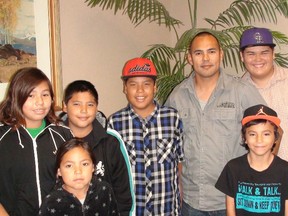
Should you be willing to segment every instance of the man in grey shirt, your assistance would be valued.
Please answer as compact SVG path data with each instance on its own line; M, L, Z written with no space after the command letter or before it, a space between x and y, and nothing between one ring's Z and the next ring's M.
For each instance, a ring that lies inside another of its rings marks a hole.
M184 216L197 215L226 215L224 194L218 191L214 186L221 172L225 165L229 160L245 153L241 144L241 120L245 109L253 105L260 104L266 104L264 100L258 92L255 87L221 71L220 66L223 56L223 51L216 36L208 32L203 31L199 33L191 40L188 58L188 62L192 65L194 70L192 74L174 89L167 100L166 105L176 108L178 110L183 121L184 131L184 148L185 160L183 164L182 174L183 198L182 212Z

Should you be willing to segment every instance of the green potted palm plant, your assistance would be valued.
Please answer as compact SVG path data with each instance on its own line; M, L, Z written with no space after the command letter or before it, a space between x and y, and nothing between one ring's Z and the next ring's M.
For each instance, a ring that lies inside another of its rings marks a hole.
M148 50L144 52L142 56L150 58L154 63L157 69L159 75L157 81L158 91L156 96L160 103L164 102L174 87L182 81L188 75L187 71L191 71L191 68L187 64L186 56L188 51L188 43L195 34L203 29L198 28L197 23L197 10L198 0L187 0L187 7L189 11L192 28L188 29L180 37L177 31L179 25L183 25L181 21L171 16L165 6L159 0L85 0L89 7L100 7L104 10L113 10L115 14L120 11L129 17L133 25L138 26L145 20L158 23L160 25L165 25L169 30L174 32L176 36L176 43L174 47L168 46L164 44L154 44ZM215 20L207 18L204 20L211 26L207 30L216 34L224 51L223 67L229 66L235 68L236 71L243 70L239 55L239 40L241 35L244 30L253 26L253 23L260 22L264 23L268 22L277 24L277 16L288 16L288 0L236 0L231 3L227 9L221 12ZM288 39L286 35L278 31L271 30L276 43L279 45L288 44ZM287 54L281 53L276 53L275 63L288 68L288 61Z

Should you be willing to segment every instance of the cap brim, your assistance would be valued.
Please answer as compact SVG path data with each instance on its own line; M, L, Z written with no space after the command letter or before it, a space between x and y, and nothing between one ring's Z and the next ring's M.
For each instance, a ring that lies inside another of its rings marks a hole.
M122 81L123 80L127 80L128 78L139 77L151 77L149 78L157 79L157 76L147 75L135 75L131 76L121 76Z
M240 50L242 50L248 47L263 46L275 47L277 45L273 43L274 44L266 44L262 43L264 44L256 44L246 45L242 47L240 47Z
M280 122L281 122L279 118L278 117L263 115L258 115L256 116L248 116L242 119L242 125L244 125L249 122L255 120L262 119L271 121L273 123L278 127L280 126Z

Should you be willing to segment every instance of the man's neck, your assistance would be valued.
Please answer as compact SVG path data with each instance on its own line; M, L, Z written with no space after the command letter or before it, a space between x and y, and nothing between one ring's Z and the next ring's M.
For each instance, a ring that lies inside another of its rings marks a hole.
M199 100L204 101L208 101L217 84L219 76L214 76L209 78L205 78L197 76L195 76L194 80L195 84L195 88L196 94Z
M270 80L271 77L260 78L254 77L251 76L251 78L255 84L257 88L265 88Z
M265 76L252 76L250 75L251 78L255 84L257 88L265 88L271 79L274 73L274 68L270 73Z

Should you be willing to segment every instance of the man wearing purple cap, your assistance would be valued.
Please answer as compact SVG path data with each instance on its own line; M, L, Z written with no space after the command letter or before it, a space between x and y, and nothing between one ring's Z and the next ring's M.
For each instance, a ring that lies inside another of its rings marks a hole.
M251 28L244 31L240 40L240 53L241 59L244 64L247 71L242 78L248 82L253 84L258 90L267 103L272 109L276 110L283 123L282 128L284 132L282 136L280 148L279 145L275 148L276 153L279 147L278 155L283 159L288 160L288 109L287 111L288 103L288 69L276 66L273 62L275 56L273 38L271 32L265 28Z

